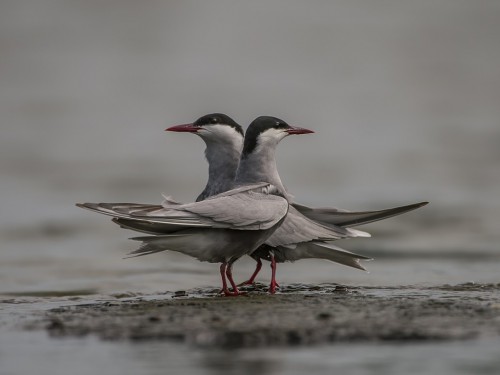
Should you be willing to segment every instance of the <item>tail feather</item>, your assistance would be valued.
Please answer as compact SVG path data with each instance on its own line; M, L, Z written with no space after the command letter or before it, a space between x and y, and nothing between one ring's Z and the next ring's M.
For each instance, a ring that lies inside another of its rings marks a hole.
M331 244L317 243L304 243L299 245L294 249L286 249L284 253L288 260L292 261L296 260L309 258L324 259L347 266L366 271L366 268L360 264L360 260L372 260L372 258L351 252Z
M222 230L211 231L195 229L182 230L182 233L175 233L163 235L149 236L142 236L131 238L131 240L142 242L141 246L127 255L134 257L146 255L167 251L175 251L195 258L201 261L216 262L222 261L235 255L234 250L242 251L242 256L245 251L245 241L239 244L235 243L230 231ZM243 247L243 250L239 249Z
M168 248L174 244L169 244L169 242L173 242L181 237L186 237L186 234L169 234L171 235L155 236L143 236L133 237L129 239L142 242L141 246L137 249L127 254L128 256L125 258L133 258L165 251L170 250L175 250L175 245L172 249Z

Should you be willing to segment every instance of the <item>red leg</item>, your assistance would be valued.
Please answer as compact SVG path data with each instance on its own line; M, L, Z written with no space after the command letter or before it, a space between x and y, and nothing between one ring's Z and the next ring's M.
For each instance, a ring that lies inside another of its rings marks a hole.
M232 276L232 263L229 263L226 269L226 275L233 289L232 295L236 296L242 294L244 293L239 292L239 291L235 282Z
M222 292L227 296L232 295L227 286L226 275L226 273L227 263L225 262L221 264L220 268L220 272L222 280Z
M221 264L220 268L220 272L222 280L222 291L220 292L223 292L225 296L237 296L242 294L244 293L239 292L236 286L232 277L232 273L231 270L232 264L227 264L229 263L225 262ZM235 291L231 292L228 288L226 279L226 275L227 276L231 284Z
M262 262L259 257L258 261L257 259L257 264L254 272L250 278L246 281L238 285L250 285L254 284L254 281L256 277L260 271L262 267Z
M272 276L269 291L269 293L274 294L275 294L276 290L276 287L279 286L276 281L276 269L277 267L275 259L274 254L271 254L271 262Z

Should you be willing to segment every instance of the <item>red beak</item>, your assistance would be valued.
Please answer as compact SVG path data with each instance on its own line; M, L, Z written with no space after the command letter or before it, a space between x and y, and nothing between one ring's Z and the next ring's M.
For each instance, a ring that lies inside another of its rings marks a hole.
M285 131L287 132L287 133L292 135L297 134L305 134L314 133L314 131L308 129L297 127L291 127Z
M180 124L182 125L178 125L167 128L166 131L183 132L187 132L196 133L199 129L200 131L200 127L198 127L193 124Z

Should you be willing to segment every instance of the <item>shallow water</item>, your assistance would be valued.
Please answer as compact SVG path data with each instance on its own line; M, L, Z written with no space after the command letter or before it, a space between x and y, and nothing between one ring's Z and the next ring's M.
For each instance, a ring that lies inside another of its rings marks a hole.
M245 125L259 114L275 115L297 125L315 129L315 136L285 139L278 152L278 164L284 182L302 204L331 205L354 210L379 209L428 199L432 204L405 216L363 226L374 238L339 242L342 247L374 257L366 273L319 261L306 261L279 266L280 283L338 283L350 286L386 286L386 293L410 293L408 287L498 283L500 258L500 173L500 143L499 5L496 1L475 3L453 1L325 2L276 1L268 4L216 1L205 4L197 2L106 2L35 0L20 0L0 3L0 109L1 117L0 164L0 374L38 374L79 373L162 373L166 372L291 374L304 372L381 373L498 373L498 342L486 341L400 345L346 344L308 348L225 351L193 350L171 342L138 343L98 341L94 338L54 340L42 332L23 332L16 325L51 307L113 298L219 286L217 266L200 263L178 254L162 254L136 259L122 259L135 245L126 239L133 233L119 229L107 219L76 208L73 203L84 201L121 201L160 202L162 191L188 202L201 191L206 175L202 141L191 136L164 133L163 128L215 111L226 112ZM248 258L235 264L236 279L243 280L251 273L254 264ZM267 282L271 273L265 268L260 281Z

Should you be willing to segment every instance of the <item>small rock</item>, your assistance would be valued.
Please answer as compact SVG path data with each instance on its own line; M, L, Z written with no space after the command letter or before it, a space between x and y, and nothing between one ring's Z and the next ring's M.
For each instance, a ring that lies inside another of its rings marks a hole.
M321 312L323 313L320 313L315 317L319 320L326 320L331 318L331 314L326 312Z

